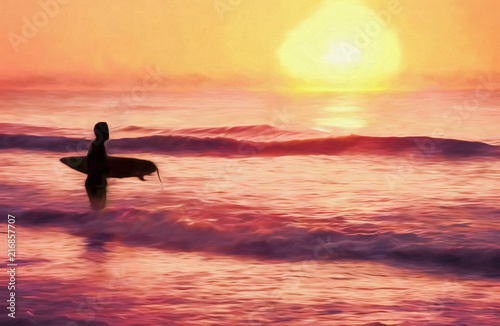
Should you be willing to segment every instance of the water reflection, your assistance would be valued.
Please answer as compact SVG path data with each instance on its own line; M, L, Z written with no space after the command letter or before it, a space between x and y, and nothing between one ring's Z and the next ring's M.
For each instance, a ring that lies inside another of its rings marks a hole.
M368 122L364 117L364 113L360 107L352 106L331 106L323 109L323 112L320 112L320 117L314 120L318 127L324 130L339 129L344 131L353 133L358 130L367 126Z

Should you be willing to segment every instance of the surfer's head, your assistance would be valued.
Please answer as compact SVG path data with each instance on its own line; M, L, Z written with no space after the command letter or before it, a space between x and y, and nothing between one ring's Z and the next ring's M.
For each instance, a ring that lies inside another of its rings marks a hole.
M100 122L96 124L94 128L94 133L96 137L97 140L106 141L109 139L109 131L108 126L106 122Z

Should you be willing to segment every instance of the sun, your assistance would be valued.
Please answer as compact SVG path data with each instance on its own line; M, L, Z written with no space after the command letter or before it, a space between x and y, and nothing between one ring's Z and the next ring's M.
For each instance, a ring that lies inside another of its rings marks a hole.
M401 52L397 34L388 28L384 22L370 9L361 2L354 0L325 0L315 13L288 33L285 40L278 51L278 58L285 73L293 77L304 86L345 90L355 89L364 90L380 87L384 81L388 80L399 72L401 57Z

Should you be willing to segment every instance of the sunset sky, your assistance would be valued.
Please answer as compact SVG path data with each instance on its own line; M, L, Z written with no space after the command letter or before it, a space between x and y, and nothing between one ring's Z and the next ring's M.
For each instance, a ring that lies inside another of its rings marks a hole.
M132 85L145 76L148 67L155 67L167 81L165 87L173 84L186 85L203 83L228 86L350 89L384 88L393 89L459 88L476 87L478 76L494 76L500 72L500 45L496 40L500 25L498 17L500 2L493 0L472 1L468 0L231 0L148 0L144 1L116 0L3 0L0 4L0 52L1 86L6 87L42 86L63 87L74 85L104 87ZM365 45L360 50L359 41Z

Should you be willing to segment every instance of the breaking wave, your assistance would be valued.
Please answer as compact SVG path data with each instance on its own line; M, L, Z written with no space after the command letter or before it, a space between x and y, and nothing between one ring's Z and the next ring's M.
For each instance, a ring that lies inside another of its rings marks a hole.
M480 142L419 136L411 137L375 137L355 135L336 137L307 138L291 131L285 131L269 126L249 126L247 127L186 129L173 132L169 135L158 135L130 138L112 139L107 143L110 153L131 152L148 152L175 155L204 155L221 156L228 155L249 156L253 155L272 156L299 155L333 155L352 154L391 155L405 153L414 153L418 155L448 157L453 158L483 156L497 157L500 147ZM80 138L73 138L61 136L48 136L17 134L0 134L0 149L12 149L16 148L28 150L56 152L79 152L86 151L91 141Z
M447 245L439 246L432 235L419 234L408 232L402 233L380 230L372 232L350 232L346 229L311 229L288 226L262 231L257 228L241 227L233 228L203 221L194 223L183 219L183 214L175 211L162 211L152 212L131 208L109 209L97 219L96 212L80 212L72 210L50 209L23 209L9 207L4 210L15 212L20 225L28 227L52 226L61 228L70 233L87 238L90 245L110 240L119 241L128 245L159 248L164 250L187 251L201 251L227 255L250 256L263 259L284 260L290 261L309 260L332 261L342 259L371 260L384 260L414 263L432 263L447 266L464 268L480 272L495 272L500 266L500 249L483 246L472 247ZM265 216L256 216L256 220L270 218Z

